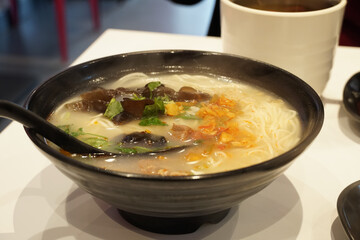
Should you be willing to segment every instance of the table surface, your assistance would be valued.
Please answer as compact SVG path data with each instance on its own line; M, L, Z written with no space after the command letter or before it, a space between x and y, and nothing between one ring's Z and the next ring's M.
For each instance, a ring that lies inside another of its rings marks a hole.
M195 233L177 236L170 236L150 233L132 226L122 219L115 209L106 203L87 194L61 173L38 151L27 137L21 125L13 122L0 135L0 158L3 164L0 170L0 239L87 239L214 239L307 239L346 239L336 209L337 196L348 185L360 179L360 127L348 119L341 104L342 90L346 80L359 70L360 48L338 47L331 76L322 97L325 109L325 119L323 127L318 137L284 174L262 191L234 207L226 218L220 224L203 226ZM129 31L108 29L73 64L101 57L125 52L160 49L188 49L218 51L222 50L220 38L187 36L158 33Z

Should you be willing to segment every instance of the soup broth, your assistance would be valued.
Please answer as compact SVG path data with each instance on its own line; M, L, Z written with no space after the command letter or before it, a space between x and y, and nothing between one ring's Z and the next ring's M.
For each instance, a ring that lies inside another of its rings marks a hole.
M219 77L192 75L146 75L139 72L125 76L117 81L72 99L58 107L49 117L50 122L91 145L111 151L116 151L130 155L130 157L115 157L107 158L92 156L73 155L60 151L85 163L106 169L123 172L174 176L213 173L241 168L260 163L279 155L296 145L301 136L301 126L297 112L288 104L277 96L258 88L236 81ZM178 152L169 152L151 155L142 154L150 148L177 146L185 144L190 146ZM90 95L104 95L104 88L110 96L97 101L94 106L89 104L88 99ZM139 105L143 104L140 115L126 101Z

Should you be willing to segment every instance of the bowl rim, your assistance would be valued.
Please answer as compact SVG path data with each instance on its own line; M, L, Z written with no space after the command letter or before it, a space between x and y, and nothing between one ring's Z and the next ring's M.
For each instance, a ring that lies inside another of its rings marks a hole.
M51 77L33 90L24 103L24 107L28 109L31 102L37 92L42 88L51 83L64 74L75 69L79 69L98 62L109 60L113 58L121 58L133 55L166 54L195 53L204 55L219 56L226 56L234 58L239 58L247 61L256 62L267 66L271 68L289 75L293 79L303 85L308 95L313 99L317 109L318 118L314 122L312 131L306 136L303 136L295 146L283 153L275 157L260 163L252 165L247 167L220 172L194 175L180 176L167 176L133 173L123 172L105 169L81 162L73 158L68 157L46 144L44 139L32 130L24 126L24 129L27 135L36 146L45 153L60 161L75 167L101 174L117 177L144 180L144 179L158 181L178 181L201 180L228 177L233 175L242 174L253 172L260 172L285 166L305 150L321 131L324 119L324 109L322 101L316 92L306 83L298 77L291 73L281 68L262 61L233 54L211 51L174 49L163 49L161 50L155 50L139 51L117 54L94 59L77 64L69 67Z

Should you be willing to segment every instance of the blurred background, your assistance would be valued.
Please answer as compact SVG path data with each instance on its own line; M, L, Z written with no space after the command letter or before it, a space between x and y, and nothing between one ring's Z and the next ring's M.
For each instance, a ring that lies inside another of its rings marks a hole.
M149 31L202 36L207 35L213 12L215 0L205 0L193 5L178 4L168 0L98 0L99 25L96 29L91 9L92 0L61 0L64 4L64 18L66 29L66 35L67 55L65 59L60 50L60 45L56 15L59 6L55 4L57 0L0 0L0 99L5 99L22 104L32 89L53 75L64 69L73 61L98 37L108 28ZM0 119L0 132L10 121Z

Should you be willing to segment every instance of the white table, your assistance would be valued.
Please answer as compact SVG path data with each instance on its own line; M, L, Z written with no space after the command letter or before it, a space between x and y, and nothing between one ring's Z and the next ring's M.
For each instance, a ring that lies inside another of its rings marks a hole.
M10 124L0 135L0 158L2 164L0 170L0 239L87 239L211 239L215 240L240 239L333 239L337 240L346 238L337 215L336 204L337 198L344 187L360 178L360 127L355 128L348 120L341 105L342 89L347 79L354 73L360 70L360 48L350 48L340 47L337 52L332 75L323 97L325 108L325 121L322 131L313 143L282 176L264 190L233 208L228 216L218 225L206 225L193 234L174 236L154 234L135 228L123 220L114 208L82 191L66 177L59 172L34 146L26 136L21 125L17 123ZM74 64L103 56L132 51L156 49L189 49L221 51L221 42L219 38L198 37L155 33L114 30L109 29L76 60Z

